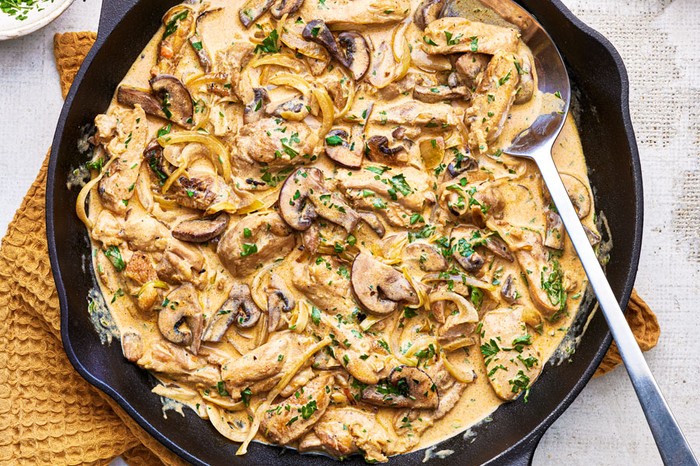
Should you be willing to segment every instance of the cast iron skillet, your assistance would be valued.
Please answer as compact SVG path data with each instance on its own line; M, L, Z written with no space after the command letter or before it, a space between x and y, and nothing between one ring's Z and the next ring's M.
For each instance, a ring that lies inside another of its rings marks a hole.
M300 456L294 452L253 443L245 457L235 457L236 446L217 433L211 425L186 409L185 419L172 412L164 420L159 397L149 391L154 385L152 377L123 358L119 342L103 346L88 316L86 296L95 282L89 258L89 242L85 228L73 212L78 190L66 189L67 175L85 160L76 149L81 127L106 110L117 86L137 56L159 27L164 12L179 0L104 0L97 40L76 78L61 114L53 145L47 183L47 232L51 263L61 305L61 329L64 348L72 364L83 377L117 401L143 428L184 459L195 464L338 465L327 457L316 455ZM547 29L565 58L578 98L577 117L598 209L606 213L615 243L608 267L608 277L622 307L626 306L634 283L641 246L643 206L641 168L628 109L628 78L620 57L608 41L578 20L559 0L519 0ZM471 444L458 435L438 446L455 452L442 461L446 464L529 464L543 433L571 403L587 383L607 350L612 339L602 314L597 312L583 336L571 361L557 366L548 365L533 389L527 405L520 400L500 407L492 416L493 421L475 428L477 435ZM424 451L392 457L389 464L398 465L417 464L424 458ZM354 457L344 464L365 464L361 458Z

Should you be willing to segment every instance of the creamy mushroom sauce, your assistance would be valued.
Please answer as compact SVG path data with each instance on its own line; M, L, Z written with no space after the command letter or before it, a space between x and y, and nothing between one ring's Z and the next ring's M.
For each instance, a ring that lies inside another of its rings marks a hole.
M586 287L584 274L533 163L504 155L500 149L539 115L562 109L560 98L538 92L532 57L515 27L475 8L472 18L439 18L441 1L391 0L298 0L234 2L220 1L179 5L166 14L162 27L127 74L106 114L97 117L91 180L81 191L76 210L90 231L101 289L120 333L124 357L157 376L156 394L186 404L230 440L241 442L240 455L252 439L342 457L361 453L369 462L428 446L468 428L505 403L526 395L573 321ZM574 121L569 116L553 154L593 244L599 242L584 157Z

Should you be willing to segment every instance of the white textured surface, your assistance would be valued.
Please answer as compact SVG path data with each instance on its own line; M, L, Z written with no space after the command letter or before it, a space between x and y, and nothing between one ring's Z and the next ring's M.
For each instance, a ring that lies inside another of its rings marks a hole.
M696 78L700 73L700 3L694 0L564 0L576 15L610 39L625 59L631 83L632 115L641 151L645 186L645 220L644 243L637 284L640 293L658 313L662 329L659 346L647 354L647 359L669 402L695 450L700 452L700 403L696 392L700 382L700 358L696 349L700 332L700 203L700 87ZM45 29L16 41L0 43L0 216L0 234L4 234L8 223L38 171L51 140L61 104L52 51L52 33L60 31L96 29L99 14L100 0L76 1L64 15ZM536 453L535 464L616 464L657 465L661 462L624 370L619 369L604 377L592 381L569 409L546 434Z

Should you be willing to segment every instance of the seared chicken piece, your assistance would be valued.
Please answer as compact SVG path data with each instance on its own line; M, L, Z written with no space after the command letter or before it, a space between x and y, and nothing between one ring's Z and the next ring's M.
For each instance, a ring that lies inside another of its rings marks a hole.
M142 252L134 252L128 262L124 274L134 284L129 291L134 298L138 308L144 311L149 311L156 305L162 303L163 294L163 290L154 286L145 286L149 283L153 284L158 279L158 275L149 255Z
M224 264L232 275L239 277L247 276L257 269L258 265L278 257L283 257L294 247L295 239L290 229L276 212L248 215L231 227L222 235L217 248L217 253Z
M320 375L298 390L294 394L279 402L271 405L265 413L261 425L261 432L270 440L278 444L287 444L308 432L326 411L330 402L330 393L333 382L333 375Z
M207 386L216 386L221 379L221 375L218 367L207 363L206 359L194 355L184 348L165 341L158 341L146 346L144 353L135 361L139 366L179 381L200 384Z
M133 194L143 156L148 130L148 122L145 112L138 106L129 110L117 108L108 115L96 118L96 124L98 128L98 134L110 134L111 138L106 147L107 152L114 161L106 170L105 174L98 186L98 193L104 206L116 213L124 213ZM109 132L113 127L113 133Z
M221 379L226 382L227 389L234 400L241 399L241 391L248 388L252 394L260 393L271 390L285 374L287 368L293 367L303 355L305 350L312 344L312 339L291 333L279 333L273 335L269 341L239 358L225 362L221 367Z
M461 117L459 109L444 103L428 103L412 100L400 104L388 105L377 105L372 112L369 119L372 123L384 125L391 127L398 125L409 127L418 127L440 131L451 129L457 126ZM345 119L349 119L358 118L355 113L349 112ZM360 112L365 109L363 107Z
M488 312L482 319L481 352L483 356L488 378L496 394L504 400L513 400L523 393L527 396L529 388L539 375L542 368L539 352L532 345L532 337L523 319L523 307L518 307L511 309L500 309Z
M397 23L407 17L410 12L411 6L409 0L327 0L323 3L312 1L306 3L300 12L304 18L310 18L322 20L333 29L342 30L355 29L359 27Z
M382 378L388 375L392 367L399 365L394 357L381 350L376 338L369 334L363 334L358 325L345 319L340 319L331 316L327 313L321 313L320 326L324 334L334 334L338 345L332 347L334 357L345 369L351 375L362 383L375 384Z
M427 54L450 54L464 52L470 52L494 55L499 52L516 52L520 35L516 29L487 24L458 17L445 17L432 22L425 29L423 42L421 46Z
M346 315L355 305L352 294L351 286L349 277L350 265L342 263L333 256L318 256L308 262L299 262L294 264L291 276L294 286L313 302L318 307L332 314L341 313Z
M467 110L466 118L470 131L468 144L474 152L484 153L488 151L490 143L496 140L501 133L511 107L516 97L516 92L520 82L520 77L516 64L517 59L512 53L504 52L498 52L490 61L478 86L472 98L472 106Z
M344 458L352 454L362 451L367 462L385 462L389 460L382 451L386 451L391 438L384 428L377 422L375 414L355 408L347 407L340 408L330 407L318 423L314 427L313 432L300 440L299 451L322 450L336 458Z
M239 156L251 161L267 164L272 167L282 167L310 162L311 157L318 138L305 123L287 121L280 118L264 118L256 122L245 125L241 128L236 143Z
M228 82L230 85L230 91L234 92L239 101L246 102L251 96L246 92L246 86L241 85L241 72L245 66L253 56L254 46L253 44L239 36L232 37L232 45L218 52L216 57L217 71L220 75L228 77Z
M363 210L372 210L385 218L391 225L407 228L419 228L424 225L409 222L413 213L421 213L426 206L435 202L435 195L431 188L433 180L423 171L410 167L406 167L395 173L383 166L371 165L366 165L358 172L340 172L339 187L350 201L355 208Z

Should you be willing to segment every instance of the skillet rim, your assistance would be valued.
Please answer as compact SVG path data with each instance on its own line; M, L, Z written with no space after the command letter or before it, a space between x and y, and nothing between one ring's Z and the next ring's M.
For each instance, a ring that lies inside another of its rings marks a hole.
M73 106L76 94L91 63L99 53L114 28L123 22L124 16L144 0L128 0L123 3L129 3L127 8L116 6L117 0L113 2L104 2L97 41L87 56L77 75L61 112L53 142L47 177L46 204L46 220L49 255L61 309L61 334L64 348L71 363L81 376L112 398L142 427L168 448L186 460L198 464L204 464L201 460L177 445L152 425L115 389L108 383L92 373L81 361L74 349L67 330L69 313L66 288L58 261L54 220L56 213L54 209L54 191L56 187L56 170L67 117ZM623 127L629 149L629 157L634 204L636 214L633 227L634 235L629 239L631 254L622 294L619 301L624 310L629 299L634 283L640 258L643 226L643 191L640 159L629 110L629 81L625 66L619 54L610 41L577 18L560 0L547 0L544 7L554 9L590 40L599 43L610 56L616 68L616 74L620 79L621 94L614 103ZM538 425L512 445L484 464L529 464L539 441L551 424L566 410L587 384L607 351L613 337L607 328L600 346L573 387L543 419ZM527 9L529 4L542 2L540 0L515 0ZM115 12L117 16L111 25L109 15ZM105 22L110 30L106 35L102 30Z

